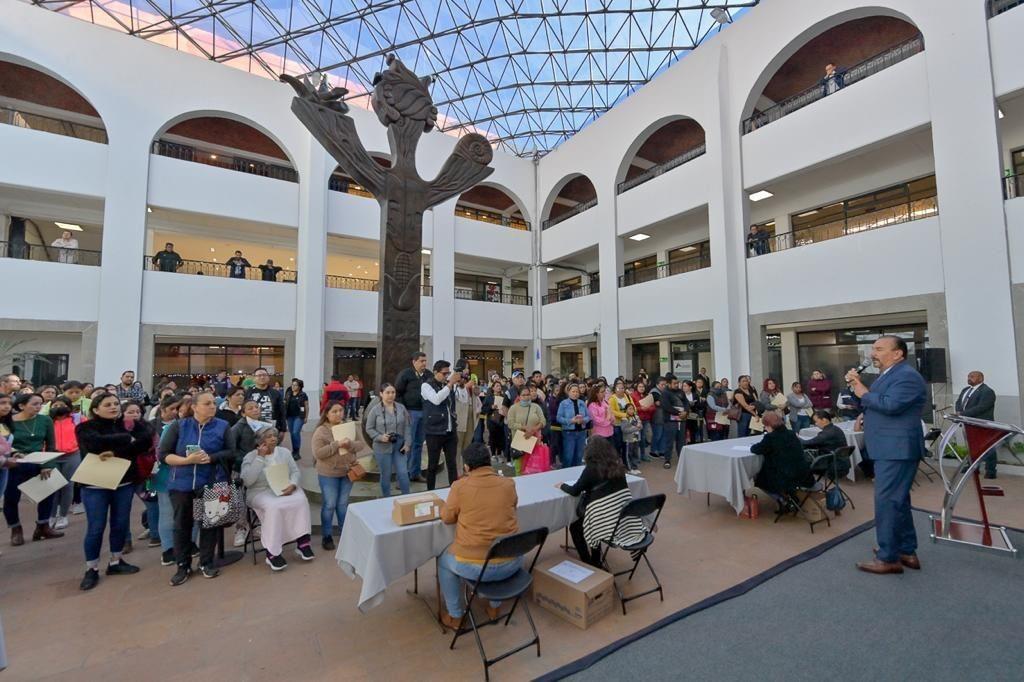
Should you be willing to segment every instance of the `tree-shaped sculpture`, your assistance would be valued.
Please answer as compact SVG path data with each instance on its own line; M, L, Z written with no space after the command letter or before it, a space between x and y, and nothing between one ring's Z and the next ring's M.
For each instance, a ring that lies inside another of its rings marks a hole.
M392 54L387 57L388 70L375 76L371 104L381 123L387 127L392 160L391 168L384 168L365 151L343 98L348 92L342 87L329 88L323 80L318 88L308 80L282 75L281 79L293 86L298 96L293 99L291 110L347 173L373 195L381 205L382 236L380 250L381 268L378 313L379 336L376 368L378 381L393 381L400 370L408 366L411 355L419 349L421 273L422 223L424 211L476 185L494 170L488 166L493 157L490 145L482 135L472 133L462 137L434 180L426 181L418 175L415 163L416 148L421 135L435 127L437 115L429 90L431 78L419 78Z

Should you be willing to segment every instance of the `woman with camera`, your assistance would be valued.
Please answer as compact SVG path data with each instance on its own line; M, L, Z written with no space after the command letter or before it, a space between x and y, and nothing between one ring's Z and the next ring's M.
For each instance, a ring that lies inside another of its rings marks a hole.
M372 440L372 448L380 473L381 492L383 497L390 497L390 486L391 474L395 471L402 494L408 494L410 489L409 477L405 456L411 447L407 443L409 436L409 417L405 406L396 401L396 389L391 383L383 383L380 392L380 401L373 404L365 417L365 431Z
M337 519L339 531L343 528L349 497L354 483L348 478L348 472L351 466L356 463L355 450L351 441L347 438L340 440L335 439L332 429L343 422L345 411L343 404L338 401L329 401L325 406L313 435L312 446L318 479L322 494L321 523L322 549L333 550L335 546L333 539L333 520Z

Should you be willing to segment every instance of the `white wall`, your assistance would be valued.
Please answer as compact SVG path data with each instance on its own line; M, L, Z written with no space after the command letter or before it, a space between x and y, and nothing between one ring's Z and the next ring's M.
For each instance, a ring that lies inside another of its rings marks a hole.
M455 252L472 255L493 254L501 254L492 256L505 262L530 264L533 260L532 250L533 232L520 230L455 216Z
M703 269L630 286L619 289L620 315L620 326L624 329L631 329L697 321L712 318L716 312L716 308L727 305L725 296L713 289L711 269Z
M98 318L98 310L101 268L96 267L0 258L0 281L6 283L7 291L0 312L0 316L11 319L95 322Z
M712 178L709 169L710 164L705 154L617 196L617 231L619 235L624 235L687 212L707 203L708 199L708 185Z
M497 337L505 339L527 340L532 339L532 307L523 305L500 304L466 300L455 300L455 337Z
M147 271L143 273L142 324L150 324L226 328L255 328L271 330L294 330L296 285L290 284Z
M1024 89L1024 71L1020 68L1021 58L1021 37L1024 33L1024 15L1019 11L1010 10L990 19L988 23L989 33L989 46L991 54L993 82L996 95L1000 97Z
M593 294L542 306L542 327L544 331L544 339L549 341L557 339L589 335L600 327L599 295Z
M0 149L6 162L0 165L0 184L25 187L63 193L99 197L105 193L107 149L105 145L97 143L9 125L0 125Z

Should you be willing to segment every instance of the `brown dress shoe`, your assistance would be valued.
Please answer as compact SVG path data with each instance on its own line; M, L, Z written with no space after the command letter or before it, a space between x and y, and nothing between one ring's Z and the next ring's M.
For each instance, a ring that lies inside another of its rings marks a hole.
M916 570L921 570L921 564L919 559L915 553L911 555L899 555L899 561L904 567ZM876 546L872 551L876 556L879 550Z
M441 621L444 626L456 632L459 628L460 618L456 618L452 616L445 612L441 613Z
M32 537L33 541L45 540L49 539L60 538L64 536L64 533L55 531L47 524L37 524L37 525Z
M485 607L485 611L488 619L493 620L497 620L500 616L500 608L496 607L492 607L489 603Z
M20 546L24 544L24 536L22 528L20 526L11 529L11 546Z
M859 570L874 574L903 574L903 565L898 562L883 562L876 559L869 562L860 562L855 565Z

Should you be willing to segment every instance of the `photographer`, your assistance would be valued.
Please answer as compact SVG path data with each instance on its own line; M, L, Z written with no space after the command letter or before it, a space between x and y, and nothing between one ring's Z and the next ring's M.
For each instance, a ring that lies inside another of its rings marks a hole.
M453 372L449 361L439 360L433 365L433 376L422 384L421 390L424 428L428 453L427 490L435 489L440 453L444 450L449 486L458 478L456 457L458 444L456 404L454 388L462 378L462 373ZM467 386L472 387L471 381Z

